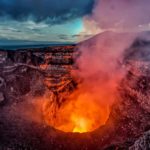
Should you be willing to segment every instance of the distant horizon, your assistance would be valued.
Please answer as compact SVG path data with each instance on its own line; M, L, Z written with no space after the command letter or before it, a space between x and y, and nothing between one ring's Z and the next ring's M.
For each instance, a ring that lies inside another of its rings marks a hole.
M16 40L4 39L0 39L0 45L30 45L45 44L55 44L70 43L74 43L76 42L66 41L36 41L32 40L34 41L28 40Z
M28 44L30 43L26 44L21 43L23 44L15 44L1 45L0 43L0 49L3 50L15 50L19 49L34 48L42 48L52 46L63 46L70 45L74 45L77 43L59 43L61 42L55 43L53 43L49 42L51 43L40 43L42 44L38 43L32 43Z

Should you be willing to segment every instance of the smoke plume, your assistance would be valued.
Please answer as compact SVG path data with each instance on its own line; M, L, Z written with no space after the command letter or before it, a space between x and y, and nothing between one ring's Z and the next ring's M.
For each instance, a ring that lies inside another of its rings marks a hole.
M104 88L110 80L116 83L116 78L121 75L119 71L124 72L120 64L121 64L124 52L128 48L129 48L135 39L140 33L126 32L128 28L133 29L142 25L150 23L150 16L148 15L150 11L149 7L150 1L144 0L143 1L139 0L97 0L95 3L95 7L91 16L86 16L86 19L93 20L99 28L105 29L105 32L96 36L92 39L86 41L82 43L79 49L81 53L80 57L78 59L77 64L79 67L78 75L83 78L83 82L88 84L93 90L96 86L99 90L100 87ZM113 32L109 32L108 30L113 29L118 33ZM120 34L120 28L125 30ZM107 89L105 93L108 93Z
M118 87L121 81L124 77L126 75L126 71L123 60L124 60L124 54L127 49L131 47L135 39L142 33L134 31L141 29L139 27L142 25L149 24L150 16L146 15L150 13L150 11L148 7L150 2L138 0L96 0L92 15L86 16L84 21L85 27L91 31L90 34L99 31L102 29L106 32L101 33L90 39L80 43L78 47L79 54L76 59L76 65L78 69L72 72L72 76L78 81L78 86L76 90L70 96L65 104L58 111L56 121L54 125L50 122L48 123L54 126L58 129L68 132L85 132L92 131L100 126L105 124L109 116L111 110L111 106L117 101L118 97ZM46 111L47 115L49 112ZM132 31L136 28L136 30Z
M145 25L149 24L150 20L150 11L149 7L150 5L150 1L148 0L97 0L93 12L92 19L93 19L98 23L100 27L106 29L111 28L109 29L116 28L117 31L117 28L128 29L126 28L134 29L134 28L139 26L140 25Z
M99 126L105 123L109 115L110 109L112 104L116 101L117 97L117 89L121 80L125 76L126 72L123 64L124 52L133 44L134 40L138 37L140 33L131 32L127 29L132 29L137 28L141 25L149 23L150 19L150 16L145 14L149 14L150 12L149 6L150 2L138 0L97 0L95 6L92 16L86 16L86 19L93 20L99 28L105 29L105 32L101 33L89 40L82 42L79 47L80 56L77 59L76 65L77 65L79 69L73 73L74 76L81 79L77 90L74 94L78 97L74 101L74 106L78 100L83 101L85 100L84 98L79 98L86 96L86 102L91 102L95 104L102 110L97 113L99 114L93 114L93 118L98 118L104 120L98 124ZM85 102L84 105L80 109L87 106ZM107 30L114 29L112 30L116 32L107 31ZM72 107L72 111L76 108ZM117 33L121 31L123 33ZM82 116L82 112L80 115Z

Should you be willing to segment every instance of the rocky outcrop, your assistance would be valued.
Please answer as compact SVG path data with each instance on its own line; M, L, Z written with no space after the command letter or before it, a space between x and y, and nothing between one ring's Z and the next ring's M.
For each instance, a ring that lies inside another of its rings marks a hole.
M70 71L72 68L73 60L73 56L74 46L67 46L63 47L53 47L37 49L20 50L14 51L0 51L0 88L4 85L4 81L8 84L2 89L6 95L8 101L13 98L16 97L21 97L29 93L34 95L42 94L46 89L46 88L55 92L55 93L67 91L67 85L69 89L74 88L75 84L70 76Z
M135 141L134 145L129 148L129 150L149 150L150 148L150 131L147 131L147 132L142 135L144 136L142 136L137 140Z

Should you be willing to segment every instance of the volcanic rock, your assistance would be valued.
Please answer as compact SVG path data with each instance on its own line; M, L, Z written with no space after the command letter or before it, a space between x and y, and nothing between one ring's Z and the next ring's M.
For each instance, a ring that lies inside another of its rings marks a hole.
M135 141L134 145L129 148L129 150L149 150L150 148L150 131L148 131L142 135L139 139Z
M0 92L0 103L4 101L4 97L3 93Z
M52 102L59 108L65 101L64 97L70 94L78 85L69 72L73 69L77 69L73 65L74 61L73 56L77 47L75 46L50 47L38 49L28 49L8 51L0 51L0 101L4 101L4 95L7 100L4 106L0 107L0 149L8 149L21 150L25 149L36 150L76 150L80 149L85 150L107 150L113 150L117 149L124 150L128 149L133 150L145 148L149 149L150 112L150 98L149 94L150 88L150 59L147 58L150 54L150 42L138 42L143 40L137 40L127 51L124 62L128 70L127 74L121 82L118 88L118 103L112 106L109 118L105 125L90 133L79 134L77 133L64 133L46 125L37 118L42 114L38 113L42 110L37 110L31 106L25 101L30 101L33 103L38 100L39 97L44 96L45 92L49 93L53 92L56 95ZM143 57L143 50L147 57ZM28 110L27 113L23 114L24 110ZM140 136L145 132L146 132L142 137ZM34 112L37 112L37 117Z

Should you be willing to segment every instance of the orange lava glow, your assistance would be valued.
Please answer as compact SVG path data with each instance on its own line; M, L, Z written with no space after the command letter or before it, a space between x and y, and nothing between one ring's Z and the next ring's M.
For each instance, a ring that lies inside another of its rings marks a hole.
M58 109L56 111L55 117L52 117L52 113L54 109L54 106L50 104L50 103L49 99L44 105L43 110L44 114L44 118L47 124L55 128L56 129L66 132L77 132L79 133L90 132L105 124L109 116L110 111L109 110L109 105L106 104L99 101L96 96L94 98L93 93L82 93L76 92L72 94L64 104L63 106L62 106Z

